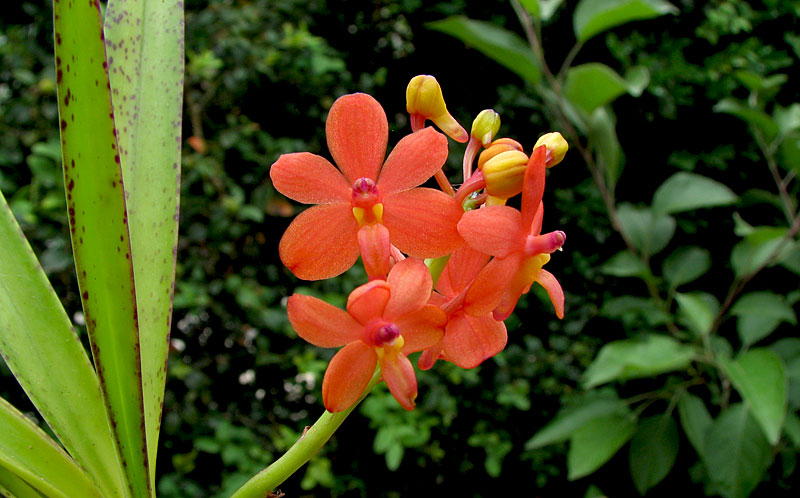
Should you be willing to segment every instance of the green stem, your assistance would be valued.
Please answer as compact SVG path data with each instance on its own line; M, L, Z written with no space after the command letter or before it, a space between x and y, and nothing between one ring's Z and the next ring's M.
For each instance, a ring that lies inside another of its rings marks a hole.
M352 406L346 410L336 413L324 412L313 426L309 427L295 444L281 457L253 477L234 493L230 498L264 498L269 492L274 490L314 456L325 444L348 416L381 380L381 372L377 370L360 399Z

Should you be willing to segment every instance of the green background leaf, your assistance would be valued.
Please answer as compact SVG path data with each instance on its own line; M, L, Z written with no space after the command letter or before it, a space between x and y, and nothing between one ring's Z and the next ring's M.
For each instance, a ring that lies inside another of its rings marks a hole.
M584 41L608 29L633 21L653 18L669 13L677 13L677 9L667 2L660 0L581 0L575 10L573 21L574 32L578 41Z
M462 16L455 16L426 24L429 28L446 33L462 41L513 72L532 84L538 83L541 77L541 71L533 53L524 40L512 32L487 22L472 20Z
M796 326L797 322L796 315L792 307L787 304L784 296L767 291L749 293L742 296L737 300L731 309L731 314L737 316L737 330L743 343L748 346L764 338L774 331L781 322L786 322Z
M610 381L653 376L666 372L683 368L688 365L695 353L694 348L680 343L668 336L652 334L636 339L630 339L612 342L603 346L595 359L583 375L582 384L587 389Z
M633 435L636 430L636 423L628 416L610 415L592 419L575 432L570 439L570 446L567 456L568 480L574 480L592 473L608 461Z
M564 87L564 96L577 107L590 114L597 108L612 102L627 91L627 82L611 68L601 63L588 63L570 68L567 72Z
M658 215L648 208L644 207L637 207L627 203L624 203L618 206L618 215L623 228L636 248L645 254L652 255L658 253L667 245L674 235L676 224L675 219L667 215Z
M711 256L708 250L697 247L689 246L679 248L667 257L663 264L663 275L673 289L679 286L693 281L707 272L711 266Z
M672 417L663 414L640 419L637 430L631 441L629 449L629 467L637 491L642 495L660 482L668 475L676 460L679 448L679 442L677 426Z
M779 439L787 408L787 383L786 370L782 360L773 352L767 349L759 348L744 353L733 361L725 358L720 358L720 364L721 368L747 404L751 413L762 429L769 442L774 445Z
M713 421L702 400L698 397L687 392L682 393L677 406L680 420L684 431L687 437L699 456L703 456L705 452L705 442L706 434L710 427Z
M666 214L687 211L699 208L726 205L736 202L737 196L726 186L716 181L700 175L686 172L678 172L665 181L656 191L653 197L652 208L655 213Z

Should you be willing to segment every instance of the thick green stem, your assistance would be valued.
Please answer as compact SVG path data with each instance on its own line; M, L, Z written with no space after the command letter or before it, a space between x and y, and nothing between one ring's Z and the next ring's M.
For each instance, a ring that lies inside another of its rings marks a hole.
M269 492L274 490L314 456L325 444L353 410L381 380L381 372L377 370L360 399L352 406L346 410L336 413L324 412L313 426L309 427L295 444L281 457L253 477L234 493L230 498L264 498Z

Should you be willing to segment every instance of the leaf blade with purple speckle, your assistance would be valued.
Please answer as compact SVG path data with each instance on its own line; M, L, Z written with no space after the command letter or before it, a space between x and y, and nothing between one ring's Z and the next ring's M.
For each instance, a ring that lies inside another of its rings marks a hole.
M111 423L111 432L118 447L124 475L134 498L148 497L153 493L148 473L136 300L125 202L106 62L99 2L59 0L54 2L58 99L64 174L72 244L84 312L95 364Z
M144 405L151 481L155 478L155 462L164 392L173 296L177 241L180 176L181 122L184 59L183 48L183 3L178 0L110 0L108 6L104 25L109 74L123 177L125 188L139 319Z

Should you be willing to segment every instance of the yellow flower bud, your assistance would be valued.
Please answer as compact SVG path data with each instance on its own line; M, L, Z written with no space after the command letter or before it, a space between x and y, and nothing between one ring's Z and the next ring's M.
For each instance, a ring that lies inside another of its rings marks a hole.
M481 169L485 178L486 187L486 191L490 196L502 199L507 199L521 192L526 169L528 161L528 157L525 153L518 150L507 150L495 155L490 159L484 163Z
M501 122L499 114L491 109L487 109L480 112L473 122L471 130L471 135L481 142L484 147L487 147L499 130Z
M478 168L481 169L486 162L496 155L506 151L516 150L522 152L523 148L521 144L510 138L501 138L494 141L480 154L478 162Z
M446 134L455 140L461 142L466 142L469 137L466 130L448 113L444 100L441 88L438 82L433 76L425 75L420 75L413 78L408 85L406 93L407 103L407 110L412 118L412 129L417 132L417 127L421 127L425 119L431 120Z
M546 159L546 167L549 168L561 162L565 156L568 149L568 143L559 132L551 132L540 137L535 144L534 149L542 145L545 145L547 150Z

